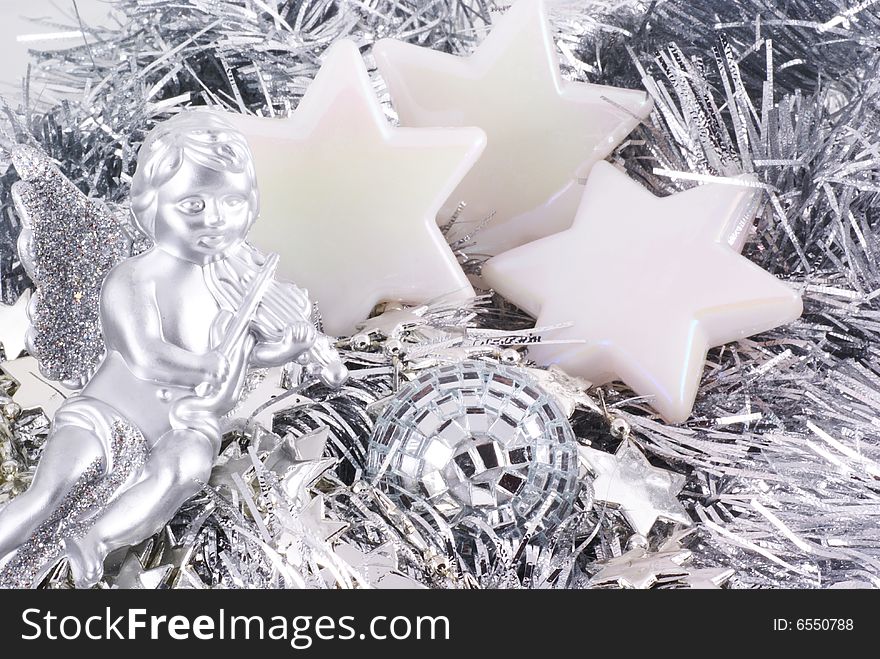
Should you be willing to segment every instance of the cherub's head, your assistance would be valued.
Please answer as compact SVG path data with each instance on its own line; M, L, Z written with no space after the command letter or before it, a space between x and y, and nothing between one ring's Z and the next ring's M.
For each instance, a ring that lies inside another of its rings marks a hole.
M147 137L140 150L131 188L131 206L136 219L142 230L151 237L159 248L196 263L206 263L221 259L244 240L259 211L258 194L252 156L244 136L217 114L203 111L186 111L158 125Z

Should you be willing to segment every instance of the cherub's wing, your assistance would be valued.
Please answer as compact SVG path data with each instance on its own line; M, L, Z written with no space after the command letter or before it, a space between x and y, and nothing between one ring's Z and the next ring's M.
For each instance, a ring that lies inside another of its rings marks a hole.
M41 150L20 144L13 150L13 163L21 179L12 188L13 202L23 225L18 241L19 259L36 287L29 306L30 327L26 340L27 349L38 361L43 374L72 388L81 388L97 367L104 353L99 311L100 293L103 281L110 269L131 254L131 242L118 218L101 201L88 198L68 180Z

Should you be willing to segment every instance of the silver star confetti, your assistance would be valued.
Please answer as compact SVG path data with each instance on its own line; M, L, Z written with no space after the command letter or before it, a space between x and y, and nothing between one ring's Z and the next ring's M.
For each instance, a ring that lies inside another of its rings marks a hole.
M728 580L734 576L735 570L728 568L704 568L690 571L681 581L690 589L720 589Z
M595 499L618 508L636 532L646 536L659 518L688 525L692 522L676 497L686 482L686 476L652 466L641 451L629 440L624 440L614 454L583 446L578 447L580 458L594 476L593 485Z
M249 483L255 479L258 467L272 473L281 481L286 492L294 498L304 495L307 487L324 472L337 462L334 458L321 459L330 434L326 426L298 438L289 435L283 438L263 430L252 432L253 453L259 456L256 463L251 451L242 451L238 442L232 442L220 457L212 472L210 484L215 487L224 487L231 491L237 487L233 480L234 475Z
M408 308L390 309L377 316L372 317L358 324L357 329L358 333L371 337L374 336L379 339L398 338L406 331L427 324L424 315L428 308L427 304L416 307Z
M254 382L246 384L239 402L223 419L224 430L235 430L246 434L255 423L267 430L271 431L275 414L280 410L291 408L311 402L309 399L284 386L285 372L282 366L248 374Z
M0 363L0 371L17 383L17 387L12 396L13 400L19 405L24 413L33 413L41 410L50 421L59 407L74 392L61 384L48 378L42 374L37 360L31 356L26 356L10 361Z
M27 309L31 296L31 290L26 290L13 305L0 305L0 340L6 360L17 359L26 348L25 339L29 326L29 321L27 313Z
M586 392L591 387L591 383L582 378L569 375L556 366L551 366L547 369L529 368L525 370L537 380L541 387L555 398L565 414L569 417L574 413L575 409L580 408L592 411L596 413L601 413L601 409L598 405Z
M372 587L382 589L425 589L424 585L410 578L398 571L398 557L393 543L387 542L367 552L363 552L351 544L342 543L335 548L336 553L356 571L362 574Z
M594 586L610 586L615 585L621 588L647 589L659 583L673 581L686 577L689 572L681 565L691 558L691 552L686 549L674 549L651 552L641 547L636 547L618 557L613 558L602 564L602 568L592 579L590 584Z
M337 538L349 527L349 523L334 520L326 518L325 503L323 495L319 493L312 498L299 512L299 518L301 522L311 530L314 534L325 542L330 542Z
M136 554L129 552L126 556L117 576L113 581L114 587L121 589L155 589L166 583L173 569L173 565L163 565L147 570L144 567Z

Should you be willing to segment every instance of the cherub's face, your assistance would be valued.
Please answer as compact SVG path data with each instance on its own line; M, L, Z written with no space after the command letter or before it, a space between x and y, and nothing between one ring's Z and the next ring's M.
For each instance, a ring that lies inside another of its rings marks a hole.
M155 220L155 242L162 249L192 262L202 264L220 259L232 248L244 241L255 216L251 180L246 172L216 171L185 159L177 173L159 189Z

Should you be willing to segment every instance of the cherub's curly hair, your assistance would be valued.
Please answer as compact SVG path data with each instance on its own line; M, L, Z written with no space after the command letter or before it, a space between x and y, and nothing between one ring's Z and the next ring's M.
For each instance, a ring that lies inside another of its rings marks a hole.
M218 171L246 172L252 182L251 203L255 210L254 215L258 214L258 196L253 159L245 137L232 125L216 113L202 110L194 110L183 112L157 125L148 135L139 151L137 165L131 187L131 208L138 224L145 233L153 237L158 189L178 172L184 160Z

